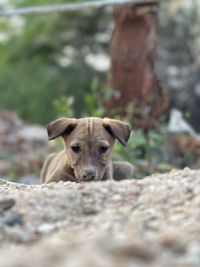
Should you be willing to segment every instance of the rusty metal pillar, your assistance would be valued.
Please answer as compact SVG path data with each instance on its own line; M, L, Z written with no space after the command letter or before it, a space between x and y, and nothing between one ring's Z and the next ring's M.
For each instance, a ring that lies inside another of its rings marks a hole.
M138 126L142 127L145 130L154 127L157 120L162 112L164 107L166 104L166 99L156 77L154 69L155 58L157 39L157 21L159 5L157 1L153 4L147 4L122 7L114 7L114 24L115 22L111 43L111 59L110 78L109 85L114 93L110 100L106 104L107 111L116 110L124 115L131 112L132 112L131 117L138 122Z

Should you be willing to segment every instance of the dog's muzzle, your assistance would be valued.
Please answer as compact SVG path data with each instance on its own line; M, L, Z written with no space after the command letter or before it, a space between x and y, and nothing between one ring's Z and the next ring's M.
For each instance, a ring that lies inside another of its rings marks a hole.
M83 181L91 181L96 180L96 170L94 169L85 169L82 174L81 179Z

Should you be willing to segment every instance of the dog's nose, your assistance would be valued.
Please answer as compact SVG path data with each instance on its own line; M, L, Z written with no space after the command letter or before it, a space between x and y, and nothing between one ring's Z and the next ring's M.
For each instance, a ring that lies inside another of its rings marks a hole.
M91 180L95 179L96 174L95 170L91 169L86 169L83 173L83 179L86 180Z

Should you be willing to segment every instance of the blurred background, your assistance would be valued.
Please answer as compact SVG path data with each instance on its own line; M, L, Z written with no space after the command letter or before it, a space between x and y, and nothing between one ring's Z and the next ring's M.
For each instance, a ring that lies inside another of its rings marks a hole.
M49 152L62 148L60 140L48 145L46 131L46 124L60 116L73 117L96 116L106 116L129 121L133 127L133 134L126 148L117 144L114 154L114 160L127 160L135 166L134 178L141 178L152 173L169 171L174 168L183 168L187 166L193 168L199 168L200 164L200 126L199 122L200 116L200 4L199 0L174 0L172 1L157 1L129 6L81 10L76 12L46 14L42 15L1 17L0 22L0 177L27 183L33 183L37 182L44 159ZM0 11L12 8L17 8L73 2L69 0L0 0Z

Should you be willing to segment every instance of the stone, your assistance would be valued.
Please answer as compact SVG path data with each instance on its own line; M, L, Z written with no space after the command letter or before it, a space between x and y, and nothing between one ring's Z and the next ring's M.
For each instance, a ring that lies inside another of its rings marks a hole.
M5 211L11 209L15 204L15 200L11 198L6 198L8 199L4 199L0 200L0 214Z
M10 213L6 213L3 217L4 218L0 219L0 224L2 225L6 225L11 227L15 225L18 225L23 224L23 218L21 214L17 212L8 212Z

